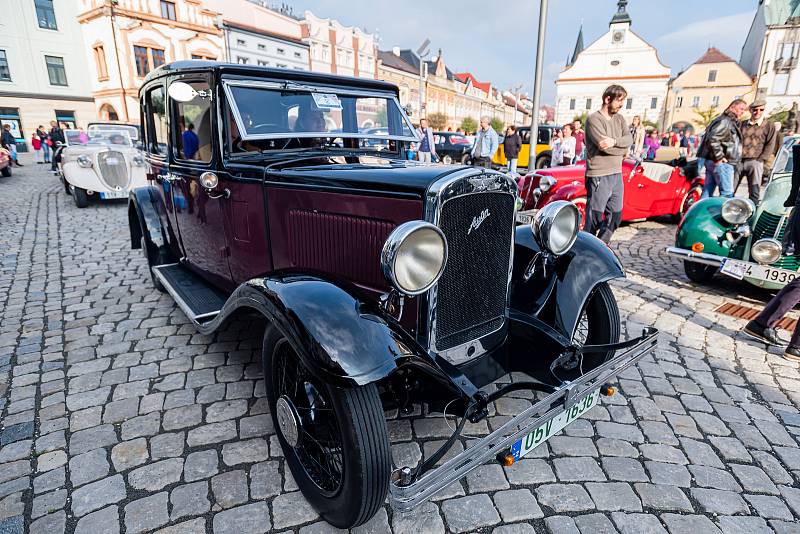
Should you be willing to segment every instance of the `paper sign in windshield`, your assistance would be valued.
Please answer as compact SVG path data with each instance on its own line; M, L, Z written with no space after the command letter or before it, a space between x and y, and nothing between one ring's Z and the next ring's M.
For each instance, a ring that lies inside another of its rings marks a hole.
M343 108L337 94L312 93L313 98L316 105L319 109L326 110L340 110Z

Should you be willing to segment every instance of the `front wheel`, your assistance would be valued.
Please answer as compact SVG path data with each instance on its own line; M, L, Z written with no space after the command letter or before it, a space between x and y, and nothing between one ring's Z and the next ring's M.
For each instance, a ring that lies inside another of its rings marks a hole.
M586 226L586 216L587 201L586 197L580 197L572 200L572 202L578 209L580 215L579 226L579 230L584 230Z
M3 177L11 177L12 175L11 163L9 161L9 164L0 171L0 175L1 173Z
M618 343L620 336L620 315L614 294L606 281L597 285L586 301L572 336L572 342L577 346L590 345L600 345ZM560 380L574 380L606 362L613 357L614 351L597 353L586 353L574 367L558 371L557 376Z
M78 187L72 186L72 195L74 199L75 203L78 208L86 208L89 202L88 197L86 190Z
M444 155L442 158L442 163L447 164L451 164L453 163L453 159L452 156L448 155Z
M306 368L289 342L274 327L268 326L264 336L262 360L270 410L284 456L298 486L307 500L328 523L339 528L351 528L367 522L384 503L387 494L391 465L389 442L383 409L375 384L345 388L334 387L316 377Z
M71 195L72 194L70 186L63 176L62 175L61 179L65 192L67 195Z
M696 262L685 260L684 263L684 269L687 276L690 280L699 283L707 283L712 279L716 271L716 267Z

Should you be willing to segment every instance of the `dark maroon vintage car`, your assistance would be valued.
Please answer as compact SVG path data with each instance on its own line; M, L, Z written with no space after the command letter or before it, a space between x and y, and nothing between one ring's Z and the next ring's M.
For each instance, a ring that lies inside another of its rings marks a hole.
M602 242L578 230L578 210L569 202L553 203L539 211L532 225L514 226L518 200L516 183L507 175L488 169L416 163L402 159L408 144L417 140L399 103L397 86L379 81L198 61L169 64L150 73L139 92L149 185L130 194L129 217L132 246L143 250L156 288L169 293L200 332L210 333L245 313L265 318L262 355L268 401L287 464L307 500L334 526L351 527L368 521L387 499L398 511L412 508L487 461L513 463L614 391L607 383L656 345L656 331L648 329L636 338L620 343L620 318L609 280L624 276L621 264ZM402 413L421 401L435 411L447 408L460 419L451 438L414 467L393 468L384 410L396 408ZM487 417L489 404L519 389L539 392L542 398L485 437L469 441L463 451L439 462L459 439L466 421L477 422ZM527 378L486 388L488 384L514 371Z

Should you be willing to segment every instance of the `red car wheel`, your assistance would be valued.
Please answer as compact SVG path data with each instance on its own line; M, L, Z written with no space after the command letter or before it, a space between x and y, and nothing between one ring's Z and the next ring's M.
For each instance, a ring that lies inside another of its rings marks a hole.
M698 185L694 185L685 195L681 203L680 211L673 217L679 222L690 208L698 201L700 200L702 193L702 186Z
M580 230L585 229L586 224L586 201L587 201L585 197L578 197L580 198L573 199L572 203L577 207L580 214L580 219L579 226Z

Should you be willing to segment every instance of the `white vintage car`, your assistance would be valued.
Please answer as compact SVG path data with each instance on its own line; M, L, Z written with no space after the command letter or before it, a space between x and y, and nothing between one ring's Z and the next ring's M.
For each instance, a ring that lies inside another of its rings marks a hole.
M65 130L66 145L61 155L60 174L67 194L71 194L78 208L87 207L90 200L94 198L105 199L127 199L129 190L146 185L145 161L135 145L135 139L138 139L138 129L134 126L119 124L105 124L93 123L87 130L71 129Z

